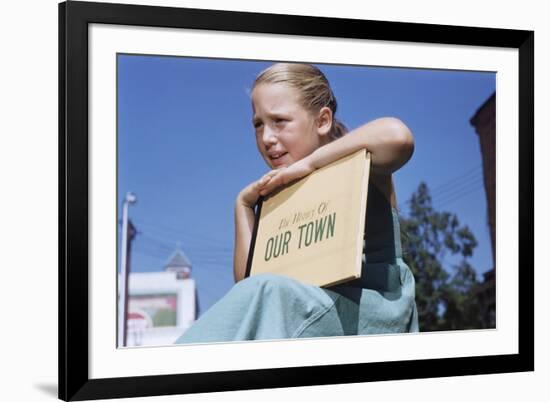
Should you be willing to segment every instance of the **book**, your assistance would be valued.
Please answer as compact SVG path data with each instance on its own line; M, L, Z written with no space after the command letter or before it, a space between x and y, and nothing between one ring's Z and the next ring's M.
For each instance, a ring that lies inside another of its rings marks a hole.
M249 252L246 276L264 273L272 273L287 276L307 284L325 287L356 279L361 276L361 269L371 155L365 150L361 150L342 158L322 168L282 189L275 194L259 202L256 212L256 220Z

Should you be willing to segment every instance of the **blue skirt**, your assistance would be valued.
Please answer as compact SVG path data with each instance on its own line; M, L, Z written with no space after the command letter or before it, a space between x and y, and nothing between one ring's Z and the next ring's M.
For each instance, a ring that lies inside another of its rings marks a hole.
M368 281L357 281L325 289L315 286L307 285L287 277L271 274L263 274L250 277L239 282L221 299L214 305L179 338L176 343L196 343L275 339L322 337L356 335L414 332L418 332L418 318L415 300L415 285L414 278L408 267L400 257L393 263L366 264L364 274Z

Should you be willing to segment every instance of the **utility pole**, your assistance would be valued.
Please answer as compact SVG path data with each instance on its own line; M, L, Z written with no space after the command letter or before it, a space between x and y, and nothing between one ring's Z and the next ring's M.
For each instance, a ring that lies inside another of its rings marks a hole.
M123 203L122 214L122 228L121 251L121 272L118 293L119 297L118 312L118 343L117 341L118 347L126 346L127 337L126 332L128 309L128 297L129 259L130 243L135 236L135 229L129 220L128 215L128 209L130 204L134 204L137 200L136 196L132 193L128 192Z
M125 283L124 308L124 331L123 346L127 346L128 332L128 319L129 291L129 275L131 271L131 250L132 242L138 232L130 219L128 219L128 230L127 235L128 239L127 243L126 260L126 274Z

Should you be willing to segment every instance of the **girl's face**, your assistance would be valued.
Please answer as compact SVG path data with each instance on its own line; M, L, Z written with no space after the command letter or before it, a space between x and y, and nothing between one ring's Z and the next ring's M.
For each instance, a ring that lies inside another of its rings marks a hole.
M284 83L264 83L256 86L252 93L253 120L256 136L257 146L262 156L269 166L274 169L286 167L310 154L325 143L326 134L323 126L319 124L319 120L300 104L297 91Z

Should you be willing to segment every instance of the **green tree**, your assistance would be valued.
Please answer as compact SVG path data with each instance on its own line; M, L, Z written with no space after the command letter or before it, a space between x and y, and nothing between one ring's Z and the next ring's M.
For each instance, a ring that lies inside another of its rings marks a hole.
M443 211L437 211L433 208L432 201L427 185L422 182L410 199L410 212L408 217L401 217L401 222L404 259L411 269L416 281L416 299L419 316L420 331L429 331L478 328L484 327L480 317L479 305L476 301L476 290L479 284L475 271L468 261L478 243L467 226L461 226L457 215ZM447 263L448 258L455 263Z

